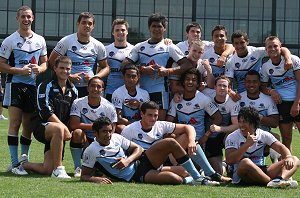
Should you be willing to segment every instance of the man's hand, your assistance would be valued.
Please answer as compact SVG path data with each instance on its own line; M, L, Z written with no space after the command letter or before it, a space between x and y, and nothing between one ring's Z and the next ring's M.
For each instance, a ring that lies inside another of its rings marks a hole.
M175 93L173 97L173 99L175 103L180 103L178 102L182 101L183 97L183 95L178 93Z
M189 142L187 146L188 152L188 153L190 156L194 155L197 149L195 141L190 141L192 142Z
M221 127L217 125L213 124L210 126L210 131L213 132L221 132Z
M240 94L237 93L231 89L229 89L228 94L234 102L236 102L240 100L241 98Z
M82 73L84 81L87 82L94 76L91 74L86 73Z
M297 117L295 116L299 115L299 110L300 108L298 103L296 102L294 102L292 106L290 111L290 115L293 117Z
M138 109L139 108L141 103L137 100L135 99L125 99L124 101L124 105L125 105L131 108L132 109Z
M292 158L292 156L287 156L284 160L284 165L285 169L289 170L293 168L294 166L294 162Z
M81 73L70 74L69 78L71 81L72 82L75 84L79 84L82 79L81 75L84 75L84 72L79 72Z
M287 59L285 62L284 67L285 70L288 70L293 68L293 63L291 59Z
M20 69L20 74L24 76L28 76L31 75L32 71L31 66L31 64L26 64L28 65L24 65L23 68Z
M95 178L95 183L104 184L112 184L112 181L109 179L105 177L95 177L96 179Z
M246 144L250 147L251 146L257 142L257 137L254 135L250 135L250 134L248 131L247 138L245 144Z
M271 89L270 91L270 95L275 103L277 104L281 104L282 100L281 97L275 89Z
M217 66L222 68L225 64L227 60L227 57L222 55L222 56L219 57L217 61Z
M119 161L113 165L112 168L116 168L122 170L126 168L129 164L129 163L125 158L121 157L115 159Z

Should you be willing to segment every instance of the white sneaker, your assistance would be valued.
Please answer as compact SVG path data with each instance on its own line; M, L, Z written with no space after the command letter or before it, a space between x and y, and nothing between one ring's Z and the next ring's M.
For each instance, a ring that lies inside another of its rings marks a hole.
M220 184L219 182L215 181L208 180L207 178L201 177L197 179L192 182L193 185L200 185L215 186L219 186Z
M6 118L2 113L0 116L0 121L3 120L8 120L8 118Z
M29 161L29 158L27 154L22 154L19 158L19 160L18 158L19 164L23 165L21 164L25 163Z
M24 168L23 169L22 165L20 165L17 167L12 168L11 172L14 174L19 175L28 175L28 174Z
M62 179L68 178L72 178L66 173L65 168L64 166L59 166L54 170L53 171L51 177L58 178L64 178Z
M281 179L276 178L272 180L267 184L267 187L274 188L285 188L291 185L292 184L288 181Z
M81 171L82 171L80 167L77 167L74 171L74 177L76 178L80 178L81 176Z

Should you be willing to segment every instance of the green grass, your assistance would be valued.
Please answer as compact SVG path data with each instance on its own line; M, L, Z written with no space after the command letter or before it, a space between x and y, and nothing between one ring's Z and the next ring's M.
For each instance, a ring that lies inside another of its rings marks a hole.
M84 182L79 182L79 179L74 178L65 180L54 179L49 177L32 174L28 176L15 176L10 173L5 172L10 160L7 142L7 133L8 121L0 121L0 197L125 197L135 198L142 197L228 197L226 198L236 197L299 197L300 189L269 189L265 187L240 187L229 184L230 185L223 184L219 187L193 186L180 185L180 186L165 186L128 183L120 182L116 182L112 185L102 185ZM33 139L30 155L30 161L37 162L42 162L43 158L43 145ZM73 165L69 149L69 145L67 144L64 164L70 175L73 175ZM293 149L294 153L300 158L300 137L298 131L294 130ZM293 178L300 181L300 174L299 170ZM7 116L7 111L5 111L5 115Z

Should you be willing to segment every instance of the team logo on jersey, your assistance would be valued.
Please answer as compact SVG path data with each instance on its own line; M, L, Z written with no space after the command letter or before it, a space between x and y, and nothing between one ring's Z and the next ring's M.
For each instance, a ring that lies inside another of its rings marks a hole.
M109 56L112 57L116 54L112 51L110 53L109 51Z
M91 64L88 60L84 60L82 64L86 66L91 66Z
M91 49L91 51L94 55L95 54L95 50L93 49Z
M104 111L103 113L102 111L100 114L100 117L104 117L105 115Z
M38 98L45 98L45 94L38 94Z
M138 120L140 117L139 113L135 113L133 117L134 120Z
M155 45L150 45L150 48L155 48L157 46Z
M61 49L65 46L61 43L58 43L57 46L58 50L63 50Z
M185 51L184 54L187 55L189 54L189 51Z
M250 56L250 61L253 62L257 60L256 58L252 56L251 58Z
M198 124L198 121L194 118L192 117L189 121L190 124Z
M243 64L244 63L247 62L248 59L242 59Z
M243 107L245 106L245 102L240 102L240 106Z
M30 40L26 40L26 44L31 44L32 42Z
M158 50L159 51L164 51L164 48L163 47L159 47Z
M35 46L37 48L41 48L41 45L38 43L36 43Z
M235 63L235 67L238 68L240 67L240 63Z
M279 70L282 69L278 66L274 68L277 70Z
M71 48L73 52L74 50L74 52L77 51L77 47L76 46L72 46Z
M140 133L139 132L138 137L139 139L143 139L143 135Z
M88 154L84 154L83 157L83 163L84 163L88 164L89 156Z
M250 104L250 105L254 106L252 105L255 105L255 102L251 101Z
M1 54L3 54L3 56L8 48L6 45L1 45Z
M211 57L210 59L209 57L209 62L212 63L216 62L215 61L215 58Z
M88 109L87 108L83 108L82 111L83 115L84 114L88 113Z
M190 106L192 103L191 102L187 102L186 105L186 106Z
M195 104L194 107L194 109L200 109L200 108L199 104Z
M273 68L272 70L271 68L269 71L269 75L270 73L272 75L274 72Z
M220 110L221 110L221 113L226 113L226 109L223 105Z
M141 46L140 49L140 51L143 51L145 48L145 46Z
M182 104L178 104L177 107L177 109L181 110L179 109L183 108L183 105Z
M86 50L87 50L87 47L85 46L81 46L81 49Z
M106 151L102 149L102 150L99 151L100 155L104 156L106 152Z
M23 44L19 42L18 41L17 46L18 48L22 48Z
M259 105L259 109L260 108L264 109L265 107L266 106L262 103L260 103Z

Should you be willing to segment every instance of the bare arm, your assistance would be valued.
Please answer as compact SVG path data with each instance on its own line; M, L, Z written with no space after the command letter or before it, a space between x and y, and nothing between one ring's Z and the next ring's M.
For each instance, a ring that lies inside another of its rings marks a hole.
M275 115L263 116L260 115L260 120L261 124L262 124L269 127L274 128L278 127L279 121L279 115Z
M83 166L82 167L82 171L80 179L82 181L84 181L97 183L104 184L112 184L111 180L105 177L99 177L93 176L93 169Z
M185 57L183 58L177 62L178 66L177 67L166 69L168 70L168 74L171 74L180 75L186 71L192 68L194 68L194 67L189 60Z
M129 119L124 118L122 114L122 109L116 108L116 111L118 120L118 124L128 125L131 123L127 120Z
M101 71L98 71L96 75L100 77L101 78L108 76L109 72L110 72L110 68L108 64L107 59L103 59L105 60L98 61L99 66L100 70Z
M26 76L30 75L31 71L30 64L26 65L22 68L11 67L8 63L7 65L7 60L1 57L0 58L0 72L3 73L14 74L18 74Z
M70 130L74 131L73 130L77 129L88 130L92 131L92 124L88 124L80 122L80 118L77 116L70 116L70 122L69 120Z
M224 66L227 60L227 57L232 54L234 54L232 53L236 50L235 49L232 44L225 44L225 51L223 51L223 52L217 61L217 66L222 67Z
M280 104L282 102L281 97L278 92L274 89L270 88L268 88L268 83L266 82L261 82L261 89L262 93L263 93L267 95L271 96L271 97L276 104Z
M231 122L232 124L228 126L219 126L214 124L210 126L210 131L213 132L217 132L230 133L234 131L239 128L237 116L232 116L231 118Z
M57 58L58 57L61 55L56 52L57 51L52 50L51 54L50 54L48 62L49 66L49 68L51 68L53 70L55 63L55 61Z
M188 149L189 156L190 155L192 155L196 150L196 144L195 142L196 132L194 127L189 125L181 124L176 124L176 127L173 133L173 134L177 135L175 136L177 137L184 134L187 136L187 141L186 148L183 149Z

